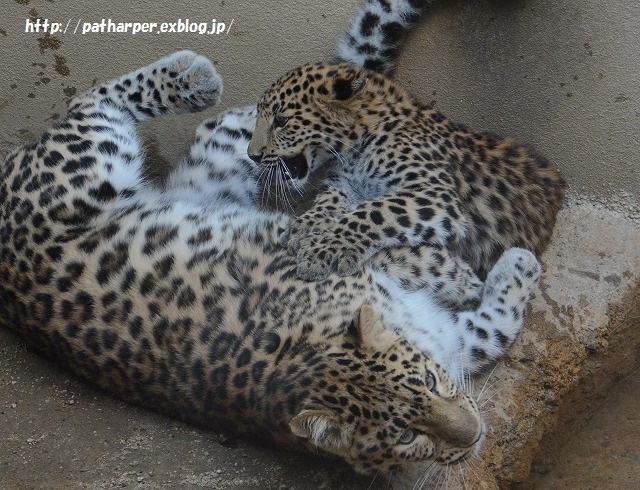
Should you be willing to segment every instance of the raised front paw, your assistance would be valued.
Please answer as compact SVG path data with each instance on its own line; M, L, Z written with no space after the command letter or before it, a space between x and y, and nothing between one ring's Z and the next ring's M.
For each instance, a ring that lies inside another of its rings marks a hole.
M161 59L149 67L155 77L159 76L166 80L157 80L163 82L160 86L166 90L174 92L173 97L168 97L177 108L191 112L197 112L217 104L220 100L223 86L222 80L211 61L205 57L188 50L176 52Z
M300 241L300 247L297 253L297 273L300 278L311 281L319 281L327 278L331 272L335 271L339 276L347 276L355 274L361 270L365 262L370 256L366 249L355 240L347 241L330 231L308 237Z

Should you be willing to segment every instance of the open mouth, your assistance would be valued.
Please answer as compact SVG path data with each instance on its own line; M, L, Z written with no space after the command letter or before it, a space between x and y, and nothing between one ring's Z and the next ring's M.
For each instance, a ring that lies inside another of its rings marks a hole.
M291 180L292 179L303 179L308 173L309 167L305 157L301 154L297 155L279 157L284 166L280 168L284 178Z

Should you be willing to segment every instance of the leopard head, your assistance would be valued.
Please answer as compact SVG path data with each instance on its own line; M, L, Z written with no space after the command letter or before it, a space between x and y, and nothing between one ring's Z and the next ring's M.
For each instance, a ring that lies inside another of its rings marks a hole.
M306 184L310 174L337 158L342 165L348 165L352 153L357 153L370 132L371 126L381 118L390 116L389 104L398 104L398 95L405 94L400 88L380 74L347 63L334 65L314 64L301 67L284 75L266 92L258 105L258 116L255 130L248 149L249 157L263 168L277 170L277 178L300 189Z
M293 434L304 439L315 450L320 449L343 458L361 473L391 470L407 463L431 460L444 464L452 464L463 460L478 451L483 432L483 425L478 406L470 397L458 389L444 370L405 340L384 328L370 305L363 305L359 315L357 339L352 345L348 342L327 352L323 357L326 367L301 411L291 419L289 424Z

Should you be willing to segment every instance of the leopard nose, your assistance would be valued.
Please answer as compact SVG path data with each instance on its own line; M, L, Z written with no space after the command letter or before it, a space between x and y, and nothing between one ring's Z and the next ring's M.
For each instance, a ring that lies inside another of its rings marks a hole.
M263 155L262 153L258 153L254 154L249 153L248 155L250 159L254 161L255 163L260 164Z

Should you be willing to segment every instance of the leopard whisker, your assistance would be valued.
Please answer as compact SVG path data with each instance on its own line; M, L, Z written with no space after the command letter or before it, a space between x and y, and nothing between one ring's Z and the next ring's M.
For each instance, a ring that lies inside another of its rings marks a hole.
M275 201L278 208L279 210L280 206L280 199L279 195L281 182L281 176L280 172L279 163L278 165L274 165L272 169L274 179Z
M347 159L332 146L331 145L327 145L326 147L329 152L338 160L343 167L348 168L348 163Z
M446 477L446 467L439 465L440 472L439 470L439 472L433 488L438 489L443 481Z
M360 148L359 148L344 141L340 139L336 138L334 138L335 141L344 147L345 147L351 151L360 153Z
M494 374L499 364L500 363L496 363L492 370L487 377L480 391L477 396L478 401L479 399L480 401L482 397L485 390L487 386L487 384Z
M305 195L304 194L303 188L300 184L297 179L295 179L291 178L291 179L283 183L287 186L286 187L294 189L301 197ZM281 161L286 173L290 176L291 175L289 170L286 166L282 160Z
M373 478L370 483L369 487L366 489L369 490L371 489L379 474L379 471L377 471L373 477Z
M480 459L476 454L472 454L469 458L459 465L459 472L463 485L463 489L471 488L467 482L468 478L465 477L465 473L468 476L473 476L473 474L479 472L479 468L478 463Z
M495 399L504 389L504 387L503 387L499 389L490 394L489 396L480 402L479 403L479 408L483 409L486 405ZM492 385L493 388L493 386L498 383L497 382Z
M264 205L269 203L271 199L272 191L273 168L271 166L267 166L262 169L259 179L263 182L262 189L262 204Z
M442 470L442 466L433 460L425 469L422 476L418 480L415 484L412 490L422 490L428 482L436 480L436 476L440 476Z
M466 467L462 465L459 465L458 469L459 479L461 480L462 486L463 489L467 489L468 485L466 481L465 474Z
M269 168L267 167L262 167L258 175L257 180L260 185L261 205L263 208L265 204L265 198L268 203L270 195L270 189L268 184Z
M291 176L289 169L280 157L278 160L278 167L276 176L277 180L276 188L280 187L280 189L285 208L293 211L294 207L292 203L289 195L290 187L284 177L285 174ZM276 197L276 201L278 201L277 196Z

